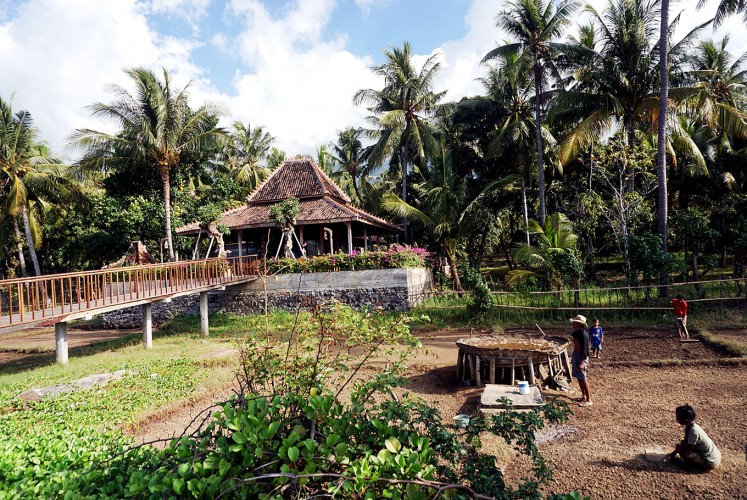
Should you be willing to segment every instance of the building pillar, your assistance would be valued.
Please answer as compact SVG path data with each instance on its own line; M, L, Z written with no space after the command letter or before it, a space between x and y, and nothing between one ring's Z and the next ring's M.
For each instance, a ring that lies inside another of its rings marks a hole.
M299 241L302 246L304 243L304 226L298 226L299 230Z
M348 254L352 254L353 249L352 230L352 222L348 221L347 223L346 221L347 230L348 250Z
M67 324L66 322L60 322L55 324L56 357L57 364L68 365L68 347Z
M200 323L201 333L203 337L209 336L208 304L208 291L204 291L200 293Z
M364 250L367 251L368 251L368 243L367 228L368 227L364 226Z
M143 342L144 348L148 349L152 349L152 303L142 305L142 318L143 338Z
M241 257L243 256L243 242L242 244L243 236L243 230L239 230L237 231L238 243L238 256Z

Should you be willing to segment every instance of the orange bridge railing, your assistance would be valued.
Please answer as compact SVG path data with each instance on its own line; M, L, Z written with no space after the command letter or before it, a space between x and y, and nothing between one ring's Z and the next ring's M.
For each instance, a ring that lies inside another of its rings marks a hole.
M98 309L106 309L130 303L135 304L172 296L248 280L258 275L258 261L255 256L243 256L225 259L217 258L195 261L188 261L107 269L5 280L0 280L0 327L4 327L41 322L80 313L94 312Z

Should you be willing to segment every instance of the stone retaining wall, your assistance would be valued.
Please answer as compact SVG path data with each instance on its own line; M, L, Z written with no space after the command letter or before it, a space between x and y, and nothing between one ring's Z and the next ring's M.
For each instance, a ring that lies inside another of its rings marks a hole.
M210 291L208 298L210 312L242 314L260 313L264 311L266 296L269 308L293 310L299 305L311 305L336 300L349 305L355 309L380 307L386 310L407 310L422 300L432 290L432 279L430 270L423 268L395 269L297 274L287 274L268 277L265 283L260 280L241 285L227 287L222 291ZM199 293L174 299L170 302L155 302L152 307L152 319L154 324L160 324L179 314L199 315ZM139 327L142 320L141 306L102 314L106 328Z

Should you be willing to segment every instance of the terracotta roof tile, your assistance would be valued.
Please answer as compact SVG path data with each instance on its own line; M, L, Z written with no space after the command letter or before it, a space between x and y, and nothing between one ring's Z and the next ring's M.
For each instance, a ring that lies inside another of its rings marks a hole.
M401 231L401 228L351 205L350 200L324 173L313 161L307 159L287 161L280 165L248 198L246 206L224 212L217 222L232 229L259 227L271 227L275 225L269 214L271 205L294 196L299 199L300 211L296 218L298 225L316 224L355 221L384 228L390 231ZM197 221L176 229L178 235L195 234L201 230Z
M300 199L328 195L346 202L350 202L349 198L336 186L312 160L305 159L287 161L276 168L257 188L248 198L248 203L280 202L292 196Z

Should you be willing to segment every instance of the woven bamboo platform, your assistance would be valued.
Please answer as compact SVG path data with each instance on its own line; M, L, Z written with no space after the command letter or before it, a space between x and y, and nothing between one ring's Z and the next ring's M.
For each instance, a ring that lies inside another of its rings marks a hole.
M534 385L538 377L543 383L559 382L559 377L566 376L570 380L571 370L566 348L571 343L567 338L555 336L549 337L541 337L526 335L512 335L510 336L484 336L461 339L456 342L459 349L457 364L457 376L465 384L474 382L478 386L486 382L493 384L497 381L505 381L511 385L515 384L517 380L527 380Z

